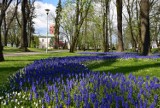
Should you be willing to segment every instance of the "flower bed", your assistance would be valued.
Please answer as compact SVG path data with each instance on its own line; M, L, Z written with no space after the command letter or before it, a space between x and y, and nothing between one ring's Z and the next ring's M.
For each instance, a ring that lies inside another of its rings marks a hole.
M119 108L124 107L122 108L138 107L146 108L148 107L152 108L156 107L160 107L160 81L157 77L151 78L147 75L146 78L139 77L137 78L131 74L127 77L120 73L114 75L110 73L104 73L100 74L99 72L93 72L81 63L92 60L101 60L116 59L122 57L118 55L112 54L114 55L94 56L68 57L52 58L37 61L21 70L14 75L10 77L9 82L7 89L2 92L6 95L0 97L1 107L3 108L14 107L18 107L23 106L24 108L28 106L35 107L50 108L48 107L61 108L70 108L68 107L78 108L82 107L89 108L108 108L112 107Z

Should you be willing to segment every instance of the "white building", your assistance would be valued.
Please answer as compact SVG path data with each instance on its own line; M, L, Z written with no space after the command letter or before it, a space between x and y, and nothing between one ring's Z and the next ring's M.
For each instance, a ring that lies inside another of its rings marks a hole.
M48 39L46 36L42 36L41 35L37 36L39 37L39 48L45 49L47 46L47 38L48 40L48 49L50 49L49 42L50 44L51 37L53 37L53 35L48 35Z

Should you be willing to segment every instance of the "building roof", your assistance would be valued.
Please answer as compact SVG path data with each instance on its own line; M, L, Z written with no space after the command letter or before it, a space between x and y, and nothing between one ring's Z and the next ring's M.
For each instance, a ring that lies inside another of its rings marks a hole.
M32 36L36 36L40 38L46 38L46 35L35 34ZM48 38L54 37L54 35L52 34L48 34Z

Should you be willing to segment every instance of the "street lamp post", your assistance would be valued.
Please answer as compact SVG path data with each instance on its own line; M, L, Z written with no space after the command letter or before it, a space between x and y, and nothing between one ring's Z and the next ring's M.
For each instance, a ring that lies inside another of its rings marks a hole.
M50 10L49 9L45 9L47 16L47 33L46 37L47 41L46 46L46 53L48 53L48 15Z
M2 4L2 0L0 0L0 9L1 11Z

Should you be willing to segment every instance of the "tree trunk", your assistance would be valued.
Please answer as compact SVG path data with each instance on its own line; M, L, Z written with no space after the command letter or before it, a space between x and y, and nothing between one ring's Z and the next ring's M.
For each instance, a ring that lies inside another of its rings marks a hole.
M7 46L8 40L8 30L5 30L4 33L4 46Z
M137 38L138 36L138 40L137 44L138 42L137 48L138 46L138 52L141 53L142 53L142 42L141 33L141 29L140 25L141 27L140 18L141 20L138 8L139 7L138 0L136 0L136 16L137 22L138 32L137 36L138 34Z
M129 15L129 24L130 32L132 40L132 43L133 51L136 51L136 41L133 34L132 19L130 13L128 13Z
M70 52L73 53L75 48L76 42L79 35L79 16L80 12L79 7L79 0L77 0L76 3L76 15L75 28L74 37L73 35L72 43L70 48Z
M120 52L124 51L123 39L122 32L122 0L116 0L117 10L117 18L118 26L117 24L118 32L118 51Z
M103 21L103 26L102 24L103 28L103 52L108 52L109 50L109 43L108 38L109 40L108 36L109 38L108 31L108 22L109 8L109 0L105 0L104 4L104 6L102 2L102 4L104 7L103 6L104 10L103 8L104 12L103 10L104 14L102 19Z
M2 40L1 36L1 32L2 20L2 16L0 16L0 62L3 61L4 61L3 50Z
M141 20L141 30L142 44L142 55L146 55L145 56L149 54L150 48L150 32L149 17L149 0L141 0L141 4L140 8L142 8L140 10L141 14L140 12Z
M109 7L109 0L105 0L105 10L106 8L105 13L106 11L105 20L106 18L105 23L105 31L106 29L105 36L105 45L104 52L108 52L109 50L109 45L108 36L109 38L108 33L108 29L109 31L108 26L108 21Z
M0 16L0 62L3 61L4 61L3 51L2 38L1 34L2 26L2 21L5 15L5 13L0 10L1 11Z
M22 26L21 30L22 28L21 33L21 49L26 52L27 50L28 52L27 46L28 48L28 42L26 29L27 25L26 12L26 10L27 0L23 0L21 6L22 4L21 12L22 10Z
M6 22L6 17L5 19L6 16L6 14L3 21L4 27L4 46L7 46L8 33Z
M58 5L56 9L56 13L55 24L55 41L57 44L58 50L60 46L59 44L59 40L60 30L59 31L60 27L61 13L62 9L61 2L61 0L59 0Z
M87 17L85 20L85 27L84 30L85 28L84 33L83 37L84 35L84 40L83 45L85 49L86 47L87 42L88 44L87 39L87 30L88 32L87 24L88 26L87 21Z
M81 4L79 0L77 0L76 3L76 14L75 25L75 29L72 41L70 49L70 52L73 53L76 46L78 40L81 27L84 21L87 16L88 12L90 8L91 2L93 0L91 0L87 2L85 2L89 5L85 7L85 11L83 8L84 7L79 5ZM79 10L84 10L83 14L82 11Z
M105 19L106 13L104 11L103 20L103 51L106 52L107 52L106 43L106 28L105 30L106 25L105 27L106 21L106 17Z
M0 9L0 61L4 61L3 50L2 39L1 34L2 22L5 16L5 13L10 4L11 4L12 0L3 0L2 5L1 3L2 7Z
M4 61L3 50L3 48L1 36L1 25L0 27L0 62L3 61Z

